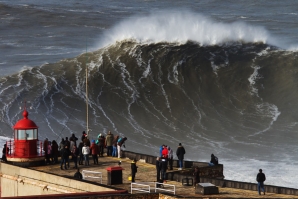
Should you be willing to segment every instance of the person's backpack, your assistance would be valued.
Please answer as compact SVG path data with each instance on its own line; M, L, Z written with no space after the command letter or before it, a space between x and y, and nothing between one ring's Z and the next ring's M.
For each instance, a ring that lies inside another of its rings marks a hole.
M218 159L215 155L215 165L218 165Z

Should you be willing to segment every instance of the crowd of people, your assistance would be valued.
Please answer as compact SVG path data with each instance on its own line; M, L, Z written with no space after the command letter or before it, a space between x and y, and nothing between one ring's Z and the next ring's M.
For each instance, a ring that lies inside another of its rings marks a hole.
M159 151L160 155L156 160L156 165L157 177L156 181L160 183L162 183L166 182L166 171L169 170L173 170L173 163L174 153L171 147L166 145L161 145ZM179 170L182 170L183 164L184 154L186 153L184 148L180 142L179 145L176 151L176 154L178 158L179 162Z
M156 158L156 165L157 177L156 181L160 183L158 186L161 186L161 182L162 183L166 182L166 171L169 170L173 170L173 151L170 146L165 145L161 145L159 150L160 156ZM186 154L185 148L183 147L181 143L179 143L177 148L176 151L176 155L178 159L178 166L179 166L178 170L182 170L183 168L184 155ZM199 167L195 167L193 172L194 184L195 185L200 182L200 174ZM211 154L211 159L209 163L209 166L213 166L218 165L218 158L213 154Z
M103 157L105 147L107 151L107 156L111 156L121 158L121 147L125 147L125 142L127 139L126 137L114 136L110 130L106 137L102 134L98 135L96 140L90 140L88 136L83 130L80 143L74 133L70 138L67 137L63 138L59 144L59 146L55 140L51 142L46 138L43 143L43 152L44 150L46 164L58 163L58 156L61 156L60 166L61 170L70 168L70 156L74 165L73 169L78 169L78 165L82 165L89 166L89 155L91 155L94 164L98 164L98 157Z

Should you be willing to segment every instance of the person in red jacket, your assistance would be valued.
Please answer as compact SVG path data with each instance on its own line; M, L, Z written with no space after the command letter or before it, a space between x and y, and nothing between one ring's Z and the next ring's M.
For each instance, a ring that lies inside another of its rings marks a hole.
M94 163L94 164L98 164L98 145L95 144L95 140L92 140L92 143L90 148L92 156Z
M162 156L163 157L167 159L168 157L168 149L166 145L163 145Z

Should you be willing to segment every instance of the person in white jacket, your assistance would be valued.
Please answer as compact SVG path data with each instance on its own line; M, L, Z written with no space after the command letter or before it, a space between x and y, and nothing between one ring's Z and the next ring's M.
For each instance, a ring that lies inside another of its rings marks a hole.
M85 165L85 166L89 166L89 161L90 147L85 144L84 145L82 149L82 154L84 155Z

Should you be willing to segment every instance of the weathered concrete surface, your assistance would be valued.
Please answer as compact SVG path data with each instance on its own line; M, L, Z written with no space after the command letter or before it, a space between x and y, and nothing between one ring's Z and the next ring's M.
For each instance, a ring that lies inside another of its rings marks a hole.
M0 164L1 180L1 197L16 196L39 195L51 194L68 193L92 192L105 191L115 191L115 188L109 187L105 187L76 180L38 171L39 170L34 170L3 163Z
M222 187L215 184L219 189L219 194L205 196L201 194L195 194L195 189L191 186L183 186L182 182L178 182L175 180L172 181L168 180L167 183L176 186L176 196L171 196L165 193L163 196L164 198L298 198L298 196L294 195L286 195L267 192L265 197L263 195L260 197L256 191L247 190L230 188L226 187ZM121 189L126 189L130 194L131 183L128 179L131 173L130 166L131 160L124 158L120 159L111 157L99 157L99 165L94 165L92 161L90 161L90 166L80 165L82 170L86 169L87 170L102 172L103 176L103 184L107 186L107 172L106 168L113 166L118 166L119 159L121 161L121 167L124 167L123 174L123 184L112 186ZM156 172L155 165L141 162L137 162L138 170L136 177L136 182L156 182ZM62 176L74 177L75 169L64 170L60 170L60 165L46 165L48 166L32 167L34 169L49 173L53 173ZM153 186L151 188L151 192L155 192ZM175 167L173 172L179 172ZM73 167L73 163L71 161L71 168ZM127 196L126 196L122 198L132 198ZM139 198L139 194L138 196L134 198ZM215 183L209 182L213 184Z

